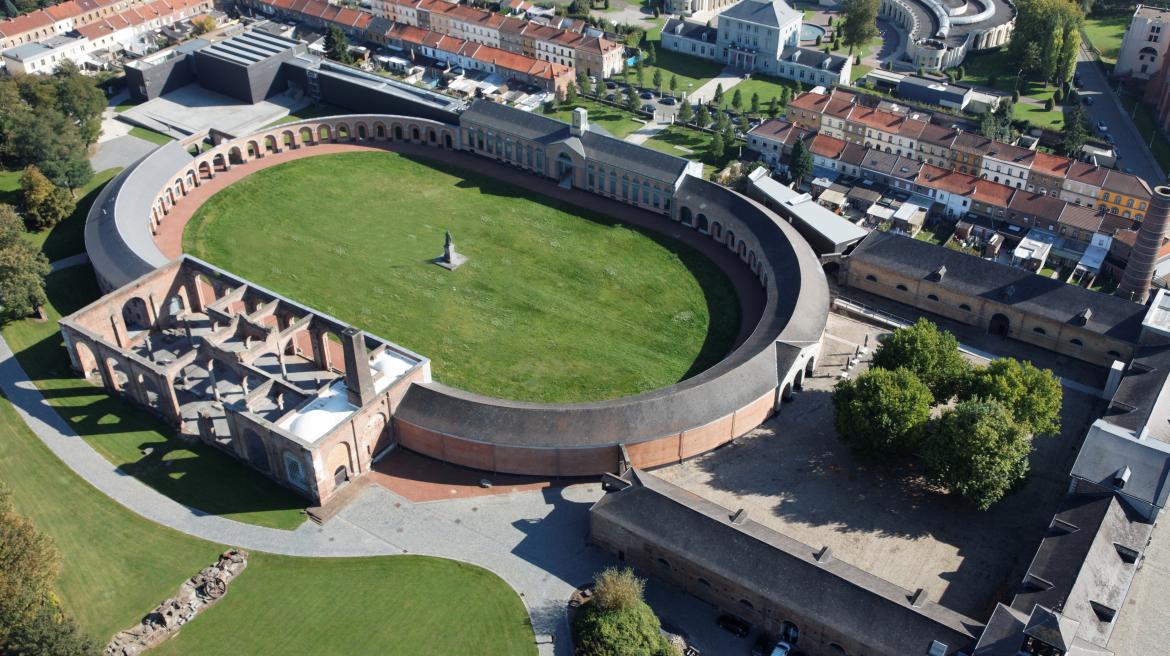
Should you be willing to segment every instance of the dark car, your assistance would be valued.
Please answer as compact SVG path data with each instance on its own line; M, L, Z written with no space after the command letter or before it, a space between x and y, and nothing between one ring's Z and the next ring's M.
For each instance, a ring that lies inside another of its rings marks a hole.
M751 652L751 656L769 656L773 645L773 641L771 637L765 633L761 633L757 637L753 645Z
M617 88L617 83L611 80L612 81L606 81L605 83L605 87L612 90Z
M655 97L653 92L649 91L644 91L640 93L640 98L647 100L652 99Z
M655 109L654 105L647 103L642 105L642 111L650 113L654 113Z
M741 638L745 637L751 632L751 626L748 622L732 615L726 614L721 614L717 619L717 623L721 628Z
M664 97L659 102L664 105L672 106L677 104L677 100L673 97Z
M1086 106L1092 106L1094 103L1094 98L1091 96L1088 96L1084 97L1083 102Z
M1073 84L1077 89L1083 88L1084 84L1079 74L1074 76Z
M616 94L614 93L609 93L605 96L605 100L609 101L610 102L614 102L616 99Z

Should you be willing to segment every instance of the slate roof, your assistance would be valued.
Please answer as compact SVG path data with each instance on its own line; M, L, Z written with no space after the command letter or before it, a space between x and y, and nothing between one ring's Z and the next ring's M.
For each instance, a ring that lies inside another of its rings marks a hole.
M836 55L826 54L821 51L813 49L796 47L787 47L779 54L782 60L796 63L808 67L840 73L849 58ZM757 0L743 0L747 2L754 2ZM798 55L794 60L793 55ZM724 12L723 17L728 14Z
M1095 483L1122 496L1163 509L1170 494L1170 445L1152 438L1138 439L1121 427L1112 423L1112 417L1107 416L1094 423L1086 437L1071 471L1073 477ZM1122 487L1117 487L1116 478L1127 466L1129 470L1129 477Z
M795 11L782 0L743 0L719 14L721 18L730 18L771 27L779 27L795 18L799 19L802 15Z
M950 84L943 80L938 80L912 75L905 75L899 83L897 89L898 96L939 105L943 101L962 104L965 98L971 91L970 87Z
M1091 316L1082 328L1123 341L1136 343L1146 309L1144 305L1040 276L1021 269L993 262L910 238L888 233L874 231L854 249L851 257L894 271L911 278L925 278L945 265L947 273L938 284L959 294L980 297L1017 308L1021 311L1062 323L1072 323L1083 310L1091 309Z
M855 638L867 654L925 654L935 640L947 645L949 655L972 644L982 624L927 599L912 603L913 593L779 532L770 529L751 519L732 521L732 511L645 472L631 469L623 478L630 484L622 490L608 492L590 508L591 523L606 520L694 565L753 590L775 608L798 608L832 631Z
M674 18L668 20L663 29L663 33L674 35L683 38L715 44L717 40L717 29L713 27L709 27L704 23Z
M1112 621L1097 614L1107 608L1119 614L1137 567L1136 558L1144 549L1153 527L1127 508L1110 493L1096 494L1069 494L1061 503L1029 567L1021 588L1012 601L1012 609L1031 615L1028 628L1039 630L1037 619L1043 619L1050 632L1058 630L1063 644L1070 647L1074 636L1101 647L1106 647L1113 627ZM1036 608L1059 609L1061 615L1054 626L1051 612L1037 615Z
M1105 180L1106 175L1110 169L1105 168L1100 166L1079 161L1073 161L1070 166L1066 179L1093 186L1100 187Z
M1134 175L1111 169L1107 169L1102 188L1114 192L1140 198L1150 198L1153 192L1145 181Z
M686 159L634 144L590 130L579 136L579 143L587 157L659 180L675 181L684 173L689 163ZM548 144L575 139L570 133L570 125L562 121L487 100L477 100L462 114L462 118L526 139Z
M1154 437L1170 443L1170 428L1164 420L1170 413L1170 408L1160 407L1160 400L1167 381L1170 377L1170 346L1146 345L1136 351L1111 400L1110 405L1103 417L1107 422L1124 429L1135 435L1141 434L1147 427Z

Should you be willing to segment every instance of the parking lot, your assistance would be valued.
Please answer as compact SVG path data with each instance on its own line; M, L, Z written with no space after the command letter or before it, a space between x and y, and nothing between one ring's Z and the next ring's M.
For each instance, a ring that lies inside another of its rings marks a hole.
M829 545L835 556L912 591L922 587L934 601L979 620L986 620L997 601L1009 599L1022 576L1068 482L1067 474L1089 422L1099 414L1100 401L1087 393L1065 389L1061 436L1037 439L1030 476L1021 487L984 513L925 485L912 468L882 470L855 459L838 438L833 426L831 391L845 363L868 334L871 346L884 329L831 313L818 371L776 417L740 440L696 459L659 470L655 473L695 493L733 509L745 508L753 519L816 548Z

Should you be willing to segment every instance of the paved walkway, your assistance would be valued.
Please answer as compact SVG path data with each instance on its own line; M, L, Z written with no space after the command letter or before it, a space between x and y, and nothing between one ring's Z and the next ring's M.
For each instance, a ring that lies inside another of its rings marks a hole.
M701 102L705 103L712 100L718 87L721 83L724 93L728 94L733 87L745 79L742 71L731 67L726 67L719 74L705 83L700 87L688 93L687 101L693 105Z
M654 121L648 123L642 127L628 135L624 140L634 144L641 144L653 137L671 125L669 121L659 121L656 113Z

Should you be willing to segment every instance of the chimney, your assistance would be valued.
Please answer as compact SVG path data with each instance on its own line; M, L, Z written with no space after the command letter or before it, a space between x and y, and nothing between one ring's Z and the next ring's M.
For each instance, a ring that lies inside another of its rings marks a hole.
M348 327L342 332L345 367L345 382L347 389L349 403L361 407L374 397L374 390L370 365L363 333L355 327Z
M1143 304L1147 301L1158 254L1170 220L1170 186L1159 186L1154 189L1150 209L1141 225L1121 282L1115 293L1119 296Z
M572 113L571 135L580 137L588 129L588 121L587 110L583 108L575 108Z

